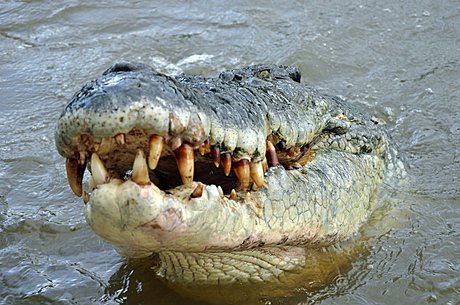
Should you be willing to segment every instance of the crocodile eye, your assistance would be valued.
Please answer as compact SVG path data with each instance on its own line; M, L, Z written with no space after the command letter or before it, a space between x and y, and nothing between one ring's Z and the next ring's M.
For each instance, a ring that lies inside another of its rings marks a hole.
M268 69L264 70L263 70L258 73L258 77L262 79L266 79L270 78L270 70Z

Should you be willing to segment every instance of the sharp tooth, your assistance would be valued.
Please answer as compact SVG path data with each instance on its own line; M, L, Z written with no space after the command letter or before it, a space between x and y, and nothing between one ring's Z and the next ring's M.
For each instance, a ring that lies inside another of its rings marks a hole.
M217 168L219 167L220 163L220 147L217 143L216 145L211 146L211 155L214 163Z
M148 164L149 168L153 170L155 169L161 156L162 151L164 142L164 138L161 136L156 135L152 135L149 140L149 145Z
M222 198L224 195L224 193L222 187L220 185L217 187L218 189L219 194Z
M97 186L91 174L88 180L88 189L91 191L93 191L96 187Z
M279 165L279 163L275 148L271 141L268 141L267 139L266 146L266 156L268 164L271 167Z
M230 199L234 200L238 197L237 196L235 189L232 189L232 190L229 197Z
M125 134L121 133L115 136L115 142L119 145L124 145L126 143L126 139Z
M104 165L97 154L93 153L91 157L91 170L92 176L96 185L107 183L110 179L110 178L106 169Z
M224 173L228 177L231 171L232 162L231 158L231 154L229 153L225 153L220 156L221 162L223 167Z
M84 166L86 161L86 152L79 151L79 157L78 161L79 165Z
M198 149L201 156L204 156L205 154L210 152L210 145L208 140L204 140L206 141L204 142L200 145Z
M90 195L85 191L83 193L82 199L83 198L84 203L86 204L88 203L90 199Z
M191 198L197 198L201 197L203 192L204 184L200 182L198 182L196 187L192 193L191 194Z
M66 161L66 169L67 177L70 187L76 196L81 197L82 195L82 181L85 168L84 164L80 165L78 160L77 159L73 159L67 158Z
M140 150L138 150L133 164L133 168L131 178L132 181L140 185L146 185L151 183L149 177L149 172L146 161L144 155L144 153Z
M198 147L198 151L201 156L204 156L205 152L204 142L202 145L201 143Z
M259 162L252 162L250 165L250 171L251 177L252 179L259 188L261 188L265 185L264 176L263 166L261 161L257 161Z
M268 171L269 167L268 168L268 163L266 157L264 157L264 160L263 158L262 163L263 171L266 172Z
M234 169L237 177L243 190L248 190L250 185L250 161L247 159L242 159L234 163Z
M182 180L183 184L187 184L193 182L194 168L194 152L193 148L190 144L184 143L174 151L178 167Z

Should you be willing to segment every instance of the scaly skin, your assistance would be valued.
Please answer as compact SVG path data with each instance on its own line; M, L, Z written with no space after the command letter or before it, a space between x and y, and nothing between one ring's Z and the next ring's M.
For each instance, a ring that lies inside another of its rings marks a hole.
M167 77L143 65L121 63L110 68L99 80L89 83L76 95L61 115L56 130L56 144L61 155L84 164L93 152L97 152L112 178L131 168L137 149L148 155L148 136L161 135L167 142L156 172L150 171L150 179L158 182L168 169L160 167L173 157L172 150L184 142L196 148L206 141L211 145L219 145L221 153L232 152L234 163L245 158L256 164L266 156L266 140L283 145L278 151L282 165L270 167L265 174L265 187L245 191L240 189L236 198L224 194L221 188L207 180L199 196L191 195L200 184L196 181L182 185L172 183L172 188L160 189L155 183L113 179L89 186L86 198L85 213L87 220L95 232L116 246L123 255L140 258L157 252L162 263L159 273L168 280L212 283L238 280L265 281L279 277L285 271L295 269L303 264L303 246L326 246L350 238L366 220L378 204L375 199L382 181L402 173L404 169L383 128L336 97L324 96L300 82L300 73L293 68L278 66L256 66L224 73L216 80L193 76ZM117 145L114 136L124 134L125 142ZM297 153L293 158L285 148L290 148ZM214 172L208 169L205 176L212 176ZM176 170L169 176L179 176Z

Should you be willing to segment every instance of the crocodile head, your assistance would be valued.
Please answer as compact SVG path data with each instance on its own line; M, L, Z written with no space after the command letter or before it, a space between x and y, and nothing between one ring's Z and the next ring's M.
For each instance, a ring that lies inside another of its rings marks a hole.
M182 75L175 77L166 76L142 64L117 63L104 72L101 77L88 83L76 94L60 116L56 130L56 143L59 153L66 158L67 178L75 195L83 197L87 221L95 232L115 245L122 255L140 257L158 253L172 264L182 264L177 255L213 255L215 261L221 261L226 254L259 253L279 254L296 256L294 247L309 245L328 245L351 237L371 213L375 205L375 196L387 169L398 166L386 133L377 121L362 114L339 98L320 94L300 81L300 73L294 68L283 66L254 66L222 73L217 79ZM86 168L90 173L84 188L82 182ZM201 264L195 256L193 264ZM280 259L272 265L282 265Z

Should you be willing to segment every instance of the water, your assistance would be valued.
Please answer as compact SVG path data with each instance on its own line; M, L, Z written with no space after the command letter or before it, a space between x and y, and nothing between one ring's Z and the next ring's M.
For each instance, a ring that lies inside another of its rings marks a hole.
M383 1L331 0L305 4L293 1L261 1L256 4L245 1L134 1L64 1L3 1L0 10L0 304L199 304L206 303L307 304L460 304L460 208L460 128L459 101L460 7L456 1ZM91 232L84 220L81 200L73 196L65 180L64 161L55 151L53 136L55 121L72 94L88 80L96 77L107 67L120 58L142 61L166 73L201 73L214 76L221 70L256 63L275 63L296 65L302 70L304 80L324 90L353 100L356 105L385 120L406 159L413 182L391 194L391 205L362 230L372 237L358 256L321 286L309 289L302 283L288 289L281 287L234 287L230 289L189 289L166 284L153 277L147 262L127 261Z

